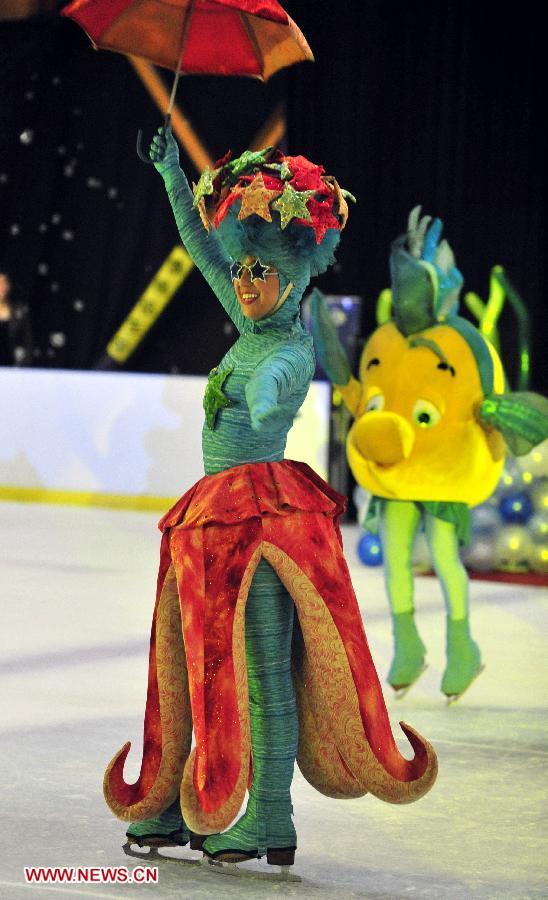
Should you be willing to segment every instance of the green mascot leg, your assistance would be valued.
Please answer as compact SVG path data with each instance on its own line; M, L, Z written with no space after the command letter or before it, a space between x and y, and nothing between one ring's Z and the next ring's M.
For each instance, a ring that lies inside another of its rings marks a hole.
M469 616L468 576L459 556L458 549L458 539L453 524L426 514L426 534L435 570L441 584L445 602L447 616L446 667L442 678L441 691L450 698L456 698L462 694L482 671L481 654L478 646L470 635Z
M156 817L140 822L131 824L128 828L126 834L130 842L143 846L183 846L189 842L191 835L181 815L179 798L173 804Z
M226 832L206 838L203 849L210 856L219 858L233 850L236 858L261 856L272 850L287 850L286 856L292 856L296 845L296 833L293 823L290 791L298 742L298 726L295 695L291 673L291 645L294 609L293 601L267 562L261 559L252 584L248 599L245 624L251 734L253 757L253 779L245 814Z
M414 593L412 563L413 544L421 519L420 511L413 502L385 500L382 505L381 520L381 534L383 546L385 585L391 608L394 643L394 654L388 675L388 682L397 691L407 688L415 682L424 669L424 661L426 649L418 633L414 618Z

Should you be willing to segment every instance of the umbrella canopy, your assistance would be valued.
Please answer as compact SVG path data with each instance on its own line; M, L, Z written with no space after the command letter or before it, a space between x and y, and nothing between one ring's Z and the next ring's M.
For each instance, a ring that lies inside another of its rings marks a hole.
M162 0L75 0L62 10L62 14L75 20L86 32L96 47L141 57L157 65L186 74L208 74L248 76L266 80L280 68L305 60L313 60L313 55L302 33L276 0Z

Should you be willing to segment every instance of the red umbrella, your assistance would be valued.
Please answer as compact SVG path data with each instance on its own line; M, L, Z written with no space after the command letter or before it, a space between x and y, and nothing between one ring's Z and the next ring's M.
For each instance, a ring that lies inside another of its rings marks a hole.
M165 125L170 121L179 74L212 74L250 76L265 81L279 69L303 60L313 60L313 55L301 31L276 0L146 0L74 0L62 10L62 15L72 18L84 29L96 47L139 57L176 72ZM141 153L138 144L139 156L149 162Z

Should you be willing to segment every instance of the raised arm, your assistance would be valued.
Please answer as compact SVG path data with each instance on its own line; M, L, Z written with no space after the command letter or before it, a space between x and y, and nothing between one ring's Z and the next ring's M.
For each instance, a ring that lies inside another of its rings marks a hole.
M215 294L239 331L242 331L245 320L235 296L230 275L230 260L223 250L217 237L213 231L207 232L204 228L197 210L193 206L193 196L186 177L179 164L179 150L170 128L165 131L161 127L150 148L150 156L157 170L162 175L180 236L185 248L206 279Z

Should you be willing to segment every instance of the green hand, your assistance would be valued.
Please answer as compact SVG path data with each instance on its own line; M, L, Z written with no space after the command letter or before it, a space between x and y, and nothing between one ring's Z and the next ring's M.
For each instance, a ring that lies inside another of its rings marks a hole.
M179 148L173 136L171 127L164 128L162 125L153 139L149 151L149 155L156 168L162 175L170 169L179 168Z

